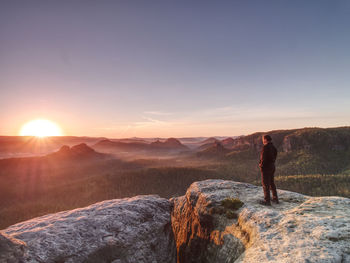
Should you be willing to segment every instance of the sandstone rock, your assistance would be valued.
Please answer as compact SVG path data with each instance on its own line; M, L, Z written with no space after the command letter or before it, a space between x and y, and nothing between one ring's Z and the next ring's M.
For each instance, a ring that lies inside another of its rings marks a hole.
M16 224L2 231L6 235L26 243L24 262L43 262L47 263L54 262L95 262L128 262L176 262L176 249L172 232L170 219L171 203L166 199L155 196L138 196L134 198L110 200L94 204L85 208L51 214ZM15 246L10 244L11 249L18 253ZM1 238L0 245L5 244ZM8 256L13 252L9 251Z
M338 197L311 197L292 192L279 190L280 204L267 207L258 204L258 200L263 196L261 188L249 184L220 180L207 180L191 184L184 196L169 200L154 196L143 196L105 201L83 208L48 215L16 224L0 232L0 263L28 262L32 263L85 262L104 262L121 263L142 262L149 263L198 262L229 263L274 262L278 263L333 262L345 263L350 261L350 199ZM237 198L243 202L243 207L237 200L228 198Z
M282 150L285 152L291 152L292 150L291 138L290 136L286 136L283 140L282 146Z
M350 199L338 197L310 197L287 191L278 190L281 200L280 204L267 207L258 204L258 199L263 197L261 187L231 181L215 180L208 180L200 182L193 183L187 191L185 196L172 199L174 203L174 209L172 213L172 224L177 245L178 257L178 262L280 262L350 262ZM237 214L236 218L228 217L225 210L221 205L221 201L229 197L238 198L245 203L238 211L230 211Z
M0 233L0 262L14 263L18 263L22 261L23 260L25 248L26 244L23 242L19 240L13 238L5 234Z

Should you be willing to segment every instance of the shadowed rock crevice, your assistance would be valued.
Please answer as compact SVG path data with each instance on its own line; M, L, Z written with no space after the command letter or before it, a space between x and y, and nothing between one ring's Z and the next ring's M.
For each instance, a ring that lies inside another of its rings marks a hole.
M249 236L246 232L242 230L236 218L228 218L225 213L227 208L220 206L221 200L209 200L199 192L189 190L185 196L172 199L174 203L174 209L172 213L172 224L176 242L178 255L177 262L185 263L204 262L233 262L245 251L245 246L249 241ZM215 213L215 211L222 211L222 213Z

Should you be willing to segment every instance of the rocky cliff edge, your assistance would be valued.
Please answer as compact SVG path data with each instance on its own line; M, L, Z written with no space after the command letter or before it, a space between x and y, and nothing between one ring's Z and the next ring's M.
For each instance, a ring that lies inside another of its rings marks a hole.
M194 183L188 188L186 195L168 200L155 196L139 196L131 198L104 201L84 208L52 214L22 222L0 231L0 262L110 262L114 263L149 262L236 262L294 262L337 262L341 263L350 262L350 199L338 197L311 197L292 192L279 190L280 203L267 207L258 204L258 200L263 197L261 187L231 181L215 180L208 180Z
M175 235L177 247L178 262L233 262L237 263L246 262L294 262L350 262L350 199L338 197L310 197L292 192L279 190L280 204L274 204L270 207L263 206L258 203L259 198L262 198L262 188L248 184L219 180L207 180L192 184L184 196L173 199L174 207L172 214L172 224ZM236 198L244 203L239 209L227 207L224 200L234 203Z
M13 225L0 232L0 262L60 263L67 262L89 262L93 263L106 262L120 263L127 262L174 262L176 257L176 250L170 221L171 203L167 199L151 196L138 196L131 198L110 200L97 203L87 207L44 216Z

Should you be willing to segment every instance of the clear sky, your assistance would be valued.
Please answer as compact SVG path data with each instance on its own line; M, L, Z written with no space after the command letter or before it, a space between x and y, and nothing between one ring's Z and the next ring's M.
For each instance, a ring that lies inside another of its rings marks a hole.
M307 127L350 126L350 1L295 0L291 1L220 1L186 0L169 1L165 0L65 1L0 0L0 135L17 135L22 124L32 119L43 118L51 120L60 125L66 135L121 137L171 137L226 135L238 135L267 130Z

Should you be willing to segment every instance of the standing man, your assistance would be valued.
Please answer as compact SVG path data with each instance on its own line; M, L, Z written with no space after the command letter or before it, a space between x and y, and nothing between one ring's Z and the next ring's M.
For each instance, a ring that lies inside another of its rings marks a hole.
M264 145L261 152L259 166L261 171L262 179L262 183L264 194L264 200L260 200L260 204L269 206L271 205L270 192L270 188L272 192L272 202L279 203L277 193L276 187L274 182L275 162L277 155L277 150L272 143L272 139L270 135L264 135L262 138Z

